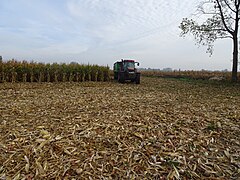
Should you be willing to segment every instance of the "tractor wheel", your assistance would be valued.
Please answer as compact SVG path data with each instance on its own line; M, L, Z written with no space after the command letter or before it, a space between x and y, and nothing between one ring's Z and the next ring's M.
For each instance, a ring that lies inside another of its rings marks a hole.
M125 78L124 73L123 74L122 72L118 74L118 82L123 83L125 82Z
M140 74L136 74L135 84L136 82L136 84L140 84Z

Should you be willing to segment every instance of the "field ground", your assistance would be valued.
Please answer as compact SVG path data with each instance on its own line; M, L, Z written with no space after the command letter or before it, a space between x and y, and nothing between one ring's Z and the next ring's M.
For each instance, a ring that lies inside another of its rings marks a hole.
M115 82L51 83L0 83L0 179L44 179L48 178L65 179L197 179L238 179L240 175L240 85L227 84L221 85L221 82L187 81L168 79L143 77L140 85L130 84L119 84Z

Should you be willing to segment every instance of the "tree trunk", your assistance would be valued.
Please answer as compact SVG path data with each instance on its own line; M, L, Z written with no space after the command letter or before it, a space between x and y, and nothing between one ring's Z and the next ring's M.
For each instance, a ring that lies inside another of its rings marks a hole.
M237 36L233 36L233 50L234 48L233 53L233 59L232 74L232 82L237 82L238 78L237 74L238 70L237 67L238 69L238 38Z

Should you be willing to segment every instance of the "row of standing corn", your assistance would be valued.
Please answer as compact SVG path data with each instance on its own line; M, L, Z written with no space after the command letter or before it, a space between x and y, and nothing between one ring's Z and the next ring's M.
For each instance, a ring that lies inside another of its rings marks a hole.
M110 78L110 71L109 67L94 65L83 65L75 63L67 64L64 63L60 64L55 63L51 64L38 63L32 62L11 60L6 62L0 61L0 82L71 82L94 81L108 81Z

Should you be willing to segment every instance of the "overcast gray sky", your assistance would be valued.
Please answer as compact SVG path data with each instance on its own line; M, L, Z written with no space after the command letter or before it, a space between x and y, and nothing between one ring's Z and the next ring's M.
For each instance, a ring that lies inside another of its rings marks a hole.
M231 40L221 40L216 43L214 53L212 57L205 53L206 48L196 46L192 37L183 38L179 37L180 31L178 27L183 17L190 17L195 11L198 0L172 0L168 1L164 0L108 0L0 0L0 54L5 60L14 58L18 60L34 60L38 62L69 62L74 61L80 63L86 63L112 66L115 61L122 58L136 59L141 63L140 67L151 68L163 68L170 67L175 69L194 70L208 69L213 70L231 69Z

